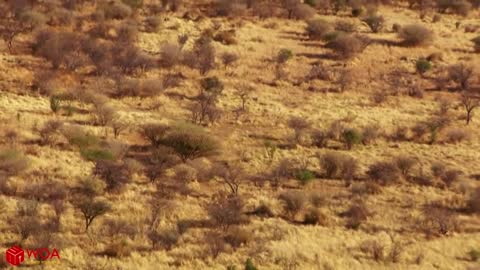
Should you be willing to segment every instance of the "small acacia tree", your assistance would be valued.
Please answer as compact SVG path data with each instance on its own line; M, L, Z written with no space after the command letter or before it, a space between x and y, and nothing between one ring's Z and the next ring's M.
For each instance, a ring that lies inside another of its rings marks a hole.
M109 203L105 201L97 199L85 198L80 198L78 202L74 202L83 215L85 222L85 232L87 232L89 227L96 218L100 216L105 214L111 210L111 207Z
M461 104L465 110L466 112L466 124L468 125L471 121L473 117L474 110L479 107L480 107L480 99L467 92L463 92L465 93L462 93L460 98Z
M198 126L187 124L182 124L175 127L168 133L162 141L162 144L173 149L183 162L197 158L211 155L216 153L219 148L218 142L202 129Z

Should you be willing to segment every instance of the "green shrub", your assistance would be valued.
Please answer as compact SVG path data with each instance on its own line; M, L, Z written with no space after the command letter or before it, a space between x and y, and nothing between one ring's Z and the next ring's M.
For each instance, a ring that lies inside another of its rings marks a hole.
M113 160L115 159L114 154L110 151L106 149L96 148L88 148L86 149L81 149L80 154L81 152L82 157L89 161L108 160Z
M257 269L254 265L251 259L249 258L248 258L245 263L245 270L257 270Z
M287 49L281 49L277 55L276 59L277 63L281 64L285 63L293 57L293 52L291 50Z
M476 249L474 249L472 248L468 253L468 254L470 258L470 260L475 262L479 260L480 260L480 250Z
M381 31L384 26L384 21L385 23L384 17L379 15L370 15L365 18L362 21L367 24L372 31L373 33L377 33Z
M346 129L342 134L342 139L345 145L348 150L352 149L354 145L360 144L362 141L362 133L355 129Z
M312 171L304 169L305 170L302 170L298 171L296 175L296 179L302 183L302 184L306 184L314 179L315 177L314 173Z
M422 75L428 71L432 68L432 63L424 58L419 58L416 62L415 64L416 70L418 73Z
M60 98L56 96L51 96L49 102L50 100L50 108L52 111L52 112L56 114L60 109L61 107L61 102Z

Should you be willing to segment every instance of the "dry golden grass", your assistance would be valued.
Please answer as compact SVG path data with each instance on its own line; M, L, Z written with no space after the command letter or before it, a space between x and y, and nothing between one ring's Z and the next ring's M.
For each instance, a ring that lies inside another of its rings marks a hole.
M428 238L417 228L426 205L442 202L449 207L467 199L464 190L471 190L480 183L467 176L479 174L480 146L480 117L475 117L468 128L473 139L456 144L427 144L412 142L394 142L381 139L371 145L354 147L348 154L358 159L361 172L365 172L370 164L402 155L416 156L426 171L434 161L443 161L450 167L463 171L466 178L450 188L429 187L408 183L384 187L380 194L365 196L365 203L373 214L358 230L346 229L343 214L352 203L352 187L345 187L344 181L317 179L300 189L304 193L317 193L328 198L324 210L331 219L327 226L299 225L279 217L269 218L250 217L251 223L240 226L251 233L250 243L235 250L229 249L214 259L207 254L203 228L190 228L170 250L150 250L150 241L146 235L150 214L150 201L156 189L141 173L133 174L132 180L120 194L105 194L114 207L111 212L95 220L87 234L82 233L83 221L78 211L68 202L61 218L60 231L54 236L52 245L60 250L61 260L57 263L47 263L44 269L224 269L231 264L242 270L246 259L251 257L259 269L465 269L479 265L465 258L472 247L480 249L480 219L478 214L458 213L463 230L438 237ZM233 68L220 67L210 72L208 76L218 76L226 85L218 104L224 112L221 120L208 126L208 132L221 140L222 149L216 160L233 160L241 158L249 175L256 175L270 171L263 138L269 138L285 145L294 132L286 125L291 116L303 117L312 123L313 127L326 129L334 120L353 119L348 125L359 128L375 123L389 133L399 126L410 126L427 119L438 111L438 96L457 102L457 93L430 91L421 99L400 95L389 97L384 104L376 105L370 101L371 93L386 86L380 76L393 68L404 68L411 73L415 72L414 60L438 51L444 55L439 67L465 60L480 69L480 54L473 54L470 40L478 34L455 29L457 19L464 25L480 23L478 9L466 18L444 14L440 22L432 23L429 15L421 22L417 12L398 7L382 7L379 12L386 18L387 32L372 34L365 25L359 25L358 31L380 41L397 41L397 34L389 32L392 24L422 23L435 32L436 39L432 47L410 48L375 43L353 59L344 62L323 57L331 51L302 36L306 24L302 21L210 18L195 22L170 16L159 33L141 33L137 45L143 50L153 54L158 53L163 42L176 42L179 33L191 36L184 49L190 49L200 33L218 21L227 29L235 27L238 44L227 46L215 42L216 52L233 52L241 56ZM20 133L15 146L26 153L32 164L27 172L8 180L8 184L19 194L33 183L41 183L46 177L69 188L76 188L80 180L89 175L94 164L82 158L78 151L69 147L35 144L38 134L35 129L52 118L64 121L66 125L82 124L87 130L100 137L104 137L104 128L92 125L92 107L75 101L71 104L82 113L54 115L51 111L48 97L31 93L29 86L35 72L48 67L46 62L23 51L11 56L2 43L0 51L0 119L2 126L14 128ZM169 72L180 72L188 78L179 86L149 98L128 97L109 100L129 127L118 139L132 147L147 144L137 131L141 124L153 122L173 123L190 120L189 101L179 95L191 97L198 93L200 74L181 65L168 70L156 69L145 72L143 78L157 78ZM213 180L189 182L190 194L171 194L171 202L160 215L159 229L173 229L181 219L203 220L207 217L206 207L215 194L227 188ZM334 84L325 81L299 82L310 71L310 65L318 60L327 66L345 65L358 73L357 84L345 93L311 92L308 88L323 89L336 88ZM282 207L276 198L283 192L299 186L291 179L278 189L269 185L258 187L246 179L239 190L246 203L245 211L252 211L262 203L269 205L275 213L282 213ZM0 251L5 250L19 238L8 222L14 215L18 197L0 195ZM392 238L405 248L399 262L376 261L359 249L362 242L376 240L383 244L387 253L394 244ZM273 160L274 165L283 158L302 158L309 161L309 170L320 171L317 156L327 150L299 145L293 148L278 149ZM106 226L102 222L109 218L125 220L140 232L134 237L119 235L111 238L105 237ZM274 82L276 68L270 61L281 48L293 51L295 57L286 64L288 79ZM112 258L95 255L113 243L124 244L131 254ZM236 115L242 101L234 92L246 83L255 89L247 103L247 112ZM76 85L75 76L61 75L56 91L66 91ZM464 127L463 108L457 107L451 110L454 127ZM54 215L51 206L41 202L41 215L44 219ZM99 92L94 77L86 79L86 87ZM339 16L322 16L333 23ZM29 38L21 35L19 43Z

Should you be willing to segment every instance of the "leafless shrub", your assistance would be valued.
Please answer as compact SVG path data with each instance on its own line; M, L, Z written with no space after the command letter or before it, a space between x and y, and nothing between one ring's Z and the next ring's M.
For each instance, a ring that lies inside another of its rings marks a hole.
M378 241L374 240L368 240L361 243L360 247L361 251L366 254L368 254L376 261L384 261L385 259L385 246Z
M353 33L357 31L357 25L354 21L340 20L335 22L335 30L338 31L349 33Z
M330 221L330 219L327 214L323 210L316 208L310 208L305 214L303 218L303 224L315 225L319 225L324 226L328 225Z
M328 23L327 21L320 19L314 19L316 20L311 20L307 22L307 26L306 31L311 40L312 39L318 40L323 38L327 33L332 31L333 30L333 26Z
M325 178L334 178L338 177L344 180L351 180L355 177L357 172L359 168L358 163L354 158L337 152L328 152L320 157L320 164L325 174Z
M292 129L294 130L294 139L296 143L300 143L300 142L305 130L309 128L311 125L311 123L303 118L294 116L295 117L291 117L288 121L288 126Z
M327 133L322 130L318 129L314 129L311 135L311 136L313 144L314 145L317 147L322 148L326 147L328 138Z
M214 40L221 43L225 45L236 45L238 42L236 38L236 35L234 30L229 30L227 31L221 31L218 33L214 35L213 40Z
M169 126L162 124L145 124L141 129L141 133L145 138L149 140L152 145L152 146L156 147L160 146L166 134L169 129Z
M362 143L365 145L371 144L376 142L379 136L380 137L382 132L380 126L376 124L372 124L364 127L363 128L361 132L362 134Z
M0 149L0 177L7 177L11 176L18 175L24 171L29 167L29 161L25 155L19 151L15 149L5 149Z
M362 36L345 34L341 34L332 41L327 44L327 47L333 49L339 58L343 59L347 59L351 58L364 51L370 42L368 39Z
M367 220L372 214L368 209L364 202L359 200L354 200L356 201L353 201L350 207L344 214L348 219L346 224L347 228L356 229L360 227L363 222L367 221Z
M382 162L377 162L369 166L367 173L371 180L380 183L384 185L396 182L400 179L400 169L394 163L390 162L380 161Z
M460 225L456 215L452 212L448 210L439 208L434 206L427 206L424 210L424 216L419 224L422 231L429 236L445 235L449 233L457 231L460 229Z
M221 59L224 66L226 67L230 66L234 64L239 60L239 56L237 54L233 53L230 53L226 52L221 55Z
M456 144L466 140L469 140L471 137L467 130L459 128L454 128L456 129L449 129L445 134L445 142L450 143Z
M332 72L325 65L321 64L316 64L311 67L311 68L308 74L306 75L305 80L309 81L314 80L320 80L331 81L333 76Z
M165 229L159 232L155 231L150 231L147 235L147 236L152 243L152 249L156 249L160 246L161 246L167 250L170 250L179 240L181 236L177 230L173 229Z
M480 213L480 187L472 191L472 192L468 201L468 208L471 212L476 213Z
M145 22L145 29L147 32L154 33L158 32L160 30L162 22L162 18L159 16L150 16L146 18L144 24Z
M136 41L138 37L138 28L135 21L128 21L126 22L121 24L116 27L116 40L117 42L128 43L132 43Z
M131 176L130 172L126 166L122 163L113 161L105 160L100 160L96 162L93 172L94 175L99 177L106 182L106 191L114 191L119 192L124 186L124 185L131 182Z
M169 68L173 67L179 63L181 59L182 55L182 51L180 46L176 44L168 43L166 43L161 46L161 51L160 55L162 64L160 65L165 68Z
M242 212L243 205L243 201L237 196L233 197L220 196L213 201L212 201L208 207L208 213L210 218L215 226L219 226L226 232L230 226L242 224L246 223L248 220L244 216Z
M223 239L235 249L248 244L252 239L252 235L250 231L237 227L235 227L230 230L228 234Z
M63 122L56 120L50 120L46 122L45 122L43 126L39 131L39 134L41 139L41 143L45 145L53 145L60 134L60 130L63 126Z
M102 7L102 11L107 19L124 19L128 17L132 14L132 9L121 1L110 1L112 2L104 3L106 4Z
M453 183L458 182L463 173L463 172L459 170L450 169L446 171L440 176L440 178L447 186L451 186Z
M399 156L394 159L396 165L400 171L404 178L408 179L409 178L413 168L417 165L418 161L417 159L409 156Z
M291 221L295 220L296 215L303 209L306 204L307 201L304 195L300 192L289 191L289 192L282 193L279 197L279 201L280 199L282 201L284 205L284 209Z
M404 45L409 46L423 46L430 45L434 39L434 35L432 31L419 24L410 24L412 25L407 25L402 28L399 33L399 37L401 38Z
M458 84L460 89L463 90L468 90L470 86L471 81L474 75L474 68L464 63L458 63L460 64L455 64L448 67L447 72L448 70L448 78Z
M212 167L210 172L211 176L218 177L223 180L221 181L226 184L232 194L237 195L238 193L242 178L245 174L243 167L239 164L234 164L232 165L225 162L221 162L223 163L219 163Z
M470 122L471 122L474 115L474 110L480 107L480 98L477 97L467 92L465 92L461 94L460 99L461 104L465 111L466 115L465 117L467 126Z
M293 8L292 17L298 20L306 20L310 19L316 15L316 10L307 4L299 3Z

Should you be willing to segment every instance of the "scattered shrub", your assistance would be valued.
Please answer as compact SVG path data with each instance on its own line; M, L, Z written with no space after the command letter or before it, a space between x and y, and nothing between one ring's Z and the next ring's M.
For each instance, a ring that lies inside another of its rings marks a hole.
M289 192L282 193L279 197L280 198L278 199L282 201L284 205L284 209L291 221L295 220L296 215L303 209L306 204L307 200L302 192L289 191Z
M448 78L458 84L461 90L465 90L469 89L471 81L474 75L474 68L471 66L464 63L458 63L460 64L455 64L448 67Z
M415 158L408 156L399 156L395 158L395 163L398 168L403 176L404 178L408 179L412 170L414 167L418 162Z
M322 19L314 19L316 20L311 20L307 22L307 26L306 31L311 40L312 39L318 40L323 38L325 34L332 31L333 27L326 21Z
M347 21L341 20L342 21L337 21L335 24L335 30L338 31L349 33L352 33L357 31L357 26L355 22L351 21Z
M305 130L309 128L311 125L311 123L303 118L294 116L295 117L291 117L288 121L288 126L292 129L294 130L294 138L296 143L300 143Z
M376 261L383 261L385 258L385 246L380 243L379 241L373 240L367 240L362 243L360 247L361 251L367 254L371 255L372 258Z
M372 14L363 19L362 21L368 25L373 33L377 33L381 31L383 29L384 25L384 21L385 21L383 16L379 15Z
M361 225L363 222L367 221L367 220L372 214L368 209L367 205L362 201L354 201L349 208L344 214L348 219L347 220L346 227L352 229L358 229Z
M435 207L427 206L424 210L424 217L419 224L424 233L431 236L440 235L445 235L451 232L457 231L460 225L456 215L452 212L448 210Z
M325 177L330 179L334 178L339 177L344 180L352 180L355 176L359 168L356 160L352 157L336 152L328 152L320 157L320 165L325 173Z
M373 181L383 184L383 185L396 182L400 179L400 169L394 163L381 161L370 165L367 174Z
M155 231L150 231L147 235L150 240L152 243L152 248L155 249L161 246L167 250L169 250L179 241L180 237L181 236L177 230L173 229L165 229L159 232Z
M369 45L369 41L365 38L355 35L341 34L336 38L332 41L327 44L327 47L333 49L339 58L346 59L352 58L363 51Z
M375 124L371 124L373 125L368 125L364 127L363 128L361 134L362 134L361 139L362 137L362 142L365 146L366 145L373 143L377 140L381 133L381 129L379 125Z
M480 250L472 248L468 253L468 255L471 261L475 262L480 260Z
M304 216L303 220L303 224L312 225L319 225L324 226L328 225L329 221L329 218L325 212L320 209L312 208L307 211Z
M407 46L423 46L430 45L434 39L434 35L432 31L425 27L421 25L417 24L410 24L412 25L407 25L401 28L400 33L399 31L399 36L402 40L403 44Z
M470 134L464 129L458 128L454 128L456 129L449 129L445 134L445 142L450 143L455 143L453 144L459 143L465 140L469 140L470 138Z
M118 191L122 189L126 183L131 182L131 174L127 167L123 163L106 160L100 160L95 163L95 167L93 171L93 175L100 177L106 184L106 191Z
M85 232L87 232L89 227L96 218L105 214L111 210L111 205L107 202L102 200L89 198L82 198L72 203L82 212L85 222Z
M276 58L276 62L280 64L284 64L285 63L293 57L293 52L291 50L287 49L281 49L278 53Z
M474 43L474 48L475 52L480 53L480 36L475 37L473 40L472 38L472 42Z
M169 126L162 124L145 124L141 129L141 133L145 138L149 140L152 145L152 146L157 147L161 145L164 138L167 132L170 128Z
M257 269L254 265L251 258L248 258L245 263L245 270L257 270Z
M105 16L105 18L110 19L120 19L118 20L124 19L128 17L132 14L132 9L127 5L122 2L118 1L111 1L113 2L106 3L103 7L103 12Z
M219 226L226 232L230 226L238 225L246 223L247 221L242 212L243 206L243 202L238 196L232 197L227 197L221 196L210 203L208 207L208 213L210 218L215 226Z
M480 187L478 188L476 188L471 194L468 203L468 207L471 212L476 213L480 213Z
M181 47L176 44L166 43L161 46L160 55L161 61L161 65L166 68L170 68L176 65L180 62L182 55Z
M425 59L426 58L421 58L416 61L415 65L417 73L418 73L423 76L424 74L432 68L432 66L431 62Z
M323 131L318 129L315 129L312 133L311 135L313 143L316 147L323 148L327 146L327 142L328 138L327 134Z
M23 153L15 149L2 149L0 152L0 176L6 176L6 177L18 175L24 171L29 167L29 160L25 157Z
M302 184L306 184L311 181L315 178L315 176L313 172L309 170L301 170L296 173L296 179L302 183Z
M360 144L362 141L362 135L358 130L354 129L346 129L342 134L342 140L347 150L351 150L352 149L354 145Z
M235 35L235 31L234 30L231 30L227 31L221 31L214 36L213 39L214 40L221 43L225 45L236 45L238 42Z
M55 143L56 139L60 133L60 131L63 125L63 122L56 120L50 120L46 122L45 122L43 126L39 131L39 134L41 139L41 143L45 145L51 145Z

